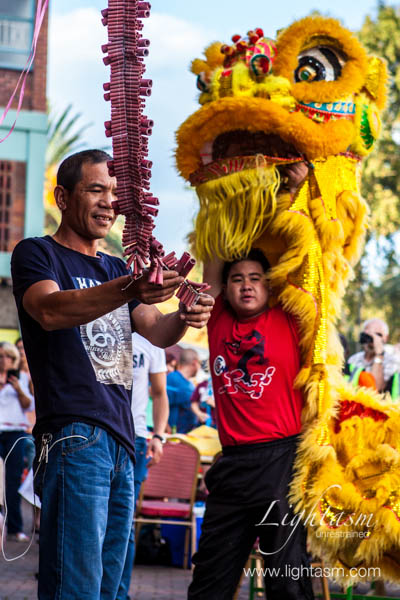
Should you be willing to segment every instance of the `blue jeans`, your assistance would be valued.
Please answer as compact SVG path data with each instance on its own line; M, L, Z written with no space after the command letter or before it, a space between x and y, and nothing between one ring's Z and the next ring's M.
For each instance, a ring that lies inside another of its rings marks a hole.
M20 441L15 446L8 458L5 468L6 479L5 484L7 508L7 529L9 534L15 534L23 531L23 525L21 511L21 497L18 491L21 484L21 478L24 466L25 441ZM26 438L27 436L26 432L22 430L20 431L4 431L0 432L0 458L1 456L4 460L15 442L21 437Z
M136 437L135 442L135 450L136 460L134 478L135 502L136 503L139 495L142 482L146 479L147 473L147 462L146 457L147 445L146 438L142 437ZM116 600L126 600L129 598L128 594L129 590L131 575L134 563L135 553L135 533L134 524L132 523L126 558L121 581Z
M24 444L24 459L25 465L28 470L29 471L32 467L33 462L35 455L35 448L34 439L32 435L33 434L26 434L26 441Z
M101 428L81 423L74 423L53 434L49 447L57 440L69 436L84 436L71 438L56 443L49 453L47 465L43 460L35 482L35 487L42 501L39 547L39 573L38 596L40 600L115 600L123 569L134 510L133 465L127 452L111 435Z

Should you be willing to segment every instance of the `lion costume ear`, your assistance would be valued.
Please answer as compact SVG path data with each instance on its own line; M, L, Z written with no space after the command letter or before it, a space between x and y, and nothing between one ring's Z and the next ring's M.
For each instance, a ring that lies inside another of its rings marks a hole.
M388 73L386 64L384 60L374 56L370 56L368 59L368 69L366 79L364 85L364 90L376 104L381 111L385 106L387 98L387 89L386 89L388 78Z

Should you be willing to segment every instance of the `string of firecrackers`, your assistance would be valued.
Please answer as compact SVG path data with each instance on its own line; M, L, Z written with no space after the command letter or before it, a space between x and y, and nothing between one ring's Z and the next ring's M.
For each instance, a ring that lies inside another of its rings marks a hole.
M102 50L105 55L103 62L110 67L110 81L104 84L104 99L111 102L111 119L105 122L105 131L106 137L112 138L113 160L107 162L110 176L115 176L117 180L117 200L113 202L114 212L125 216L125 223L122 237L123 253L127 260L127 268L132 270L132 278L139 278L150 260L149 282L160 286L163 281L163 270L174 269L185 278L196 262L186 251L178 261L174 252L165 256L163 245L153 237L154 219L157 215L159 202L150 191L150 184L152 163L148 158L148 138L152 133L153 121L144 115L145 99L151 95L152 81L143 77L145 70L144 59L149 53L150 40L141 37L142 19L150 17L151 3L132 0L109 0L108 7L102 11L102 24L108 28L108 43L102 46ZM208 289L208 285L185 280L176 293L181 302L188 307L196 303L199 294Z

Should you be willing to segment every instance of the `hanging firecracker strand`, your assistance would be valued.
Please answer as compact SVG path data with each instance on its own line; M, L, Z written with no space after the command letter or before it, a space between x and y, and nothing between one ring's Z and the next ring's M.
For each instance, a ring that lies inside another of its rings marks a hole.
M105 55L103 62L110 67L110 81L104 84L104 99L111 102L111 119L105 122L105 135L112 138L113 160L108 162L109 175L117 178L117 199L113 204L114 212L126 216L122 239L124 254L127 259L127 268L131 268L133 277L139 277L150 261L149 282L161 285L163 280L163 269L174 269L185 278L196 262L185 252L179 261L172 252L165 258L162 244L153 237L154 219L157 215L159 201L150 193L150 185L152 162L148 160L148 137L152 134L153 121L144 115L145 98L151 96L152 80L143 78L145 71L144 59L149 53L150 41L142 37L141 32L143 25L141 19L149 17L151 8L150 3L133 0L109 0L108 8L102 11L102 24L108 28L108 43L101 47ZM178 290L177 296L185 306L190 306L196 302L199 294L206 289L208 285L185 281Z

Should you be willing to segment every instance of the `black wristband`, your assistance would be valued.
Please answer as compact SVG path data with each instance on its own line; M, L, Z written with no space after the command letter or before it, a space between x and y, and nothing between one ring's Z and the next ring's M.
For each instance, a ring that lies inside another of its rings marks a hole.
M152 435L153 440L155 438L161 441L162 444L165 444L166 442L166 438L163 436L156 433Z

